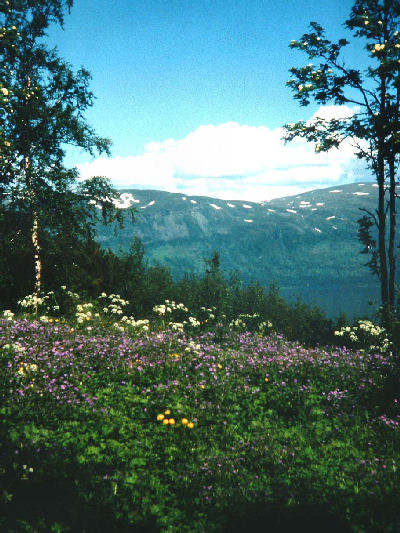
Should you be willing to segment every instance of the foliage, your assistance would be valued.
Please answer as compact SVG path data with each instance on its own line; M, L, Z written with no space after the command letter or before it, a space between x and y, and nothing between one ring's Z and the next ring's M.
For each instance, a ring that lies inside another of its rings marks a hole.
M93 327L91 319L81 324L17 319L0 319L1 463L1 528L8 531L191 531L265 531L265 523L273 531L304 529L311 531L395 531L399 526L398 464L400 448L398 387L387 387L394 374L395 362L391 356L343 349L307 349L276 334L265 337L247 332L226 331L217 343L213 330L193 335L150 323L149 330L121 332L110 326ZM185 312L183 306L167 301L164 313ZM102 300L123 308L103 295Z

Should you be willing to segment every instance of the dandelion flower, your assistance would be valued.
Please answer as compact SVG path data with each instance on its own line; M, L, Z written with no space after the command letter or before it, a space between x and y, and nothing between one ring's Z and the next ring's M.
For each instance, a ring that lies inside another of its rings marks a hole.
M169 423L168 419L164 418L162 422L163 422L164 425L168 425Z
M194 423L193 422L189 422L187 425L188 428L191 429L194 427Z
M157 421L162 421L165 417L165 415L161 413L162 414L158 414L157 417Z
M168 410L165 410L164 414L167 415L171 414L171 413L170 409L166 409Z
M187 418L182 418L181 420L181 424L184 425L188 425L189 422Z
M175 423L176 423L174 418L170 418L169 420L168 418L168 423L171 425L175 425Z

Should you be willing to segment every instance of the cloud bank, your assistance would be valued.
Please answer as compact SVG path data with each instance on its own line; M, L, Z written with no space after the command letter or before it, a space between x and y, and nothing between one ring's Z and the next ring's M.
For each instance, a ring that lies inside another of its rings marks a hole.
M126 157L100 158L88 163L77 165L83 180L97 175L108 177L116 188L157 189L189 195L201 195L224 199L256 201L268 200L277 197L292 195L309 190L369 179L369 173L362 162L356 159L350 142L344 142L339 149L333 149L327 153L315 153L313 144L299 138L285 145L282 139L284 132L282 128L270 129L264 125L258 127L229 122L217 125L203 125L182 139L168 139L162 142L147 143L143 155ZM328 118L350 116L354 111L346 106L325 106L313 115Z

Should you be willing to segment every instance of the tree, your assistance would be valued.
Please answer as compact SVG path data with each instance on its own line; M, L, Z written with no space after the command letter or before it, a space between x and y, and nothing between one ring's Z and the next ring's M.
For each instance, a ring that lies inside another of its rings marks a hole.
M345 139L349 139L354 147L357 157L365 161L367 167L374 173L378 186L378 204L375 212L365 211L360 221L359 237L364 247L362 251L370 256L367 264L373 274L378 276L380 283L383 321L389 324L396 307L395 279L396 273L396 188L400 149L400 32L400 0L356 0L345 23L345 27L352 32L354 38L364 41L366 56L371 63L365 73L359 69L348 67L342 59L342 51L350 42L343 38L335 42L328 40L322 27L317 22L311 22L309 31L298 40L291 41L290 46L306 53L312 62L303 67L290 69L293 76L287 83L302 106L308 105L312 99L319 104L353 105L352 112L330 120L319 116L309 122L301 121L286 126L286 141L299 136L315 143L316 152L327 151L340 145Z
M213 250L211 258L204 260L205 264L205 272L201 281L200 290L201 299L205 307L214 307L217 309L217 313L220 314L224 312L226 308L228 289L228 285L220 267L220 256L218 251Z
M0 206L1 211L9 217L11 210L21 223L21 231L29 227L35 272L34 292L38 296L42 286L43 242L58 241L91 236L99 206L106 220L117 215L113 202L117 195L106 180L99 179L77 186L77 171L63 167L66 145L78 146L92 154L105 152L109 153L110 141L98 136L86 122L82 113L93 104L93 95L89 90L90 73L82 68L75 73L69 64L59 58L56 49L50 49L42 42L51 23L63 24L65 13L71 9L74 0L0 0L0 190L3 200ZM79 219L84 213L86 218ZM87 225L87 216L91 221Z

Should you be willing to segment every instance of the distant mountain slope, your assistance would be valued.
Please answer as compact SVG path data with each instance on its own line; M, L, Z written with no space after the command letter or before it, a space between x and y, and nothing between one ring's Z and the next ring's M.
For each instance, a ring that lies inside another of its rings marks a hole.
M368 299L378 301L378 285L365 266L366 256L359 253L361 249L357 236L357 221L362 214L359 208L375 209L377 202L377 189L374 183L360 183L318 190L265 202L230 201L149 190L121 190L127 205L133 202L138 209L134 226L127 220L125 228L115 236L110 228L101 227L98 239L102 246L115 250L128 248L135 233L143 240L150 263L158 262L169 266L177 278L188 272L203 272L204 258L208 258L214 249L219 251L224 272L236 269L244 281L256 280L265 285L274 279L278 282L284 296L293 298L300 294L308 302L317 303L333 316L342 310L350 314L372 312L367 303Z

